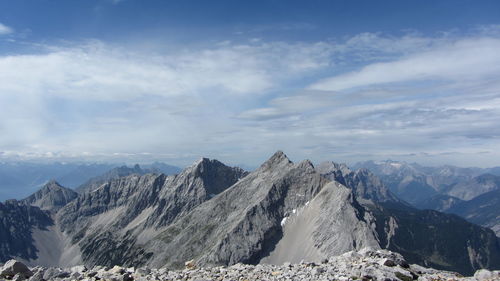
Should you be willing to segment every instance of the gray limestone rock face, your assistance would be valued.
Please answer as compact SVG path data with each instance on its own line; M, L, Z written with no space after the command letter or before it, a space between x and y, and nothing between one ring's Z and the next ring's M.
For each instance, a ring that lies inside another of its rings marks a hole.
M68 188L63 187L58 183L53 180L46 184L39 190L25 199L20 201L32 206L36 206L43 210L47 210L53 212L55 212L73 200L78 196L78 193Z
M41 210L37 207L27 205L16 200L8 200L0 205L0 262L4 262L15 257L19 257L23 259L28 260L37 258L37 249L34 244L32 233L32 229L46 229L54 223L47 212Z
M284 233L283 237L277 244L275 248L269 255L261 260L262 263L281 264L288 262L298 263L303 260L320 262L328 257L339 255L349 251L361 249L365 247L380 248L374 231L371 227L373 218L357 202L351 190L336 182L331 182L323 187L322 191L304 205L293 212L283 219L281 223Z
M362 168L355 171L351 170L344 164L339 164L332 162L325 162L320 164L317 169L322 175L330 180L339 182L345 186L351 188L358 198L362 199L371 200L374 202L388 202L406 204L394 195L375 174L366 169Z
M492 191L500 189L500 176L497 176L489 174L483 174L467 181L463 181L450 186L445 190L445 193L463 200L470 200L482 194Z
M326 260L331 261L345 252L370 247L373 252L385 248L402 253L409 262L468 273L480 268L497 269L500 265L500 243L492 231L469 223L458 217L433 211L420 211L407 206L390 192L375 175L364 169L352 171L345 165L327 163L316 168L307 160L297 163L292 162L280 150L251 174L237 168L229 167L216 160L201 159L177 175L149 174L134 174L110 180L74 198L60 196L65 190L57 186L49 187L26 202L8 201L0 205L0 262L16 257L38 264L71 266L83 263L90 268L95 265L182 268L187 264L194 270L207 265L230 265L246 263L272 268L264 263L279 264L286 262L314 261L306 265L317 268L291 277L321 276L329 271L316 266ZM64 271L74 278L93 274L104 278L130 278L129 271L116 273L94 268L97 272ZM380 265L389 268L409 268L393 256L393 264L385 259ZM359 271L360 277L375 276L375 265L370 265L363 271ZM173 277L166 270L159 275L179 278L183 274L175 272ZM363 251L352 252L353 258L363 255ZM28 205L35 204L52 212ZM54 214L65 200L69 201ZM234 266L244 271L246 266ZM44 258L52 263L42 263Z
M456 214L466 219L471 222L487 227L493 230L499 238L500 236L500 190L494 190L480 195L468 201L461 201L445 211Z
M108 182L93 192L83 194L60 211L58 216L62 229L73 238L82 251L82 258L89 265L148 265L158 267L181 268L189 259L200 265L229 265L241 262L246 263L297 261L302 257L316 261L367 246L374 248L387 248L403 252L410 260L421 264L430 263L440 268L471 271L480 267L494 268L499 249L488 233L461 220L453 220L440 213L430 216L406 206L386 188L376 176L364 169L352 171L345 166L337 164L316 168L308 161L293 164L283 152L277 152L259 168L248 175L243 171L226 166L215 160L202 159L176 176L150 175L126 177ZM446 231L451 228L467 233L475 241L469 247L476 255L469 259L457 258L469 255L467 248L460 246L468 240L464 235L457 240L447 238ZM437 254L423 249L439 249L438 256L450 262L445 264L434 258ZM393 210L390 205L399 204L405 207ZM420 233L417 238L410 238L411 233ZM485 249L476 246L484 242Z
M438 269L458 271L463 274L470 274L481 268L500 269L500 240L491 230L468 222L458 216L446 214L431 210L404 210L378 206L369 210L375 216L376 226L379 241L384 248L401 253L409 262L433 267Z
M192 209L216 195L246 175L246 172L238 168L229 167L216 160L211 160L204 158L177 175L168 176L161 174L132 175L109 181L93 191L83 193L75 200L64 207L56 216L63 232L72 238L72 242L80 248L83 261L89 265L101 264L106 265L140 265L151 259L151 253L146 251L142 244L152 239L156 232L172 223L176 218L184 215Z
M163 249L155 254L151 264L158 266L177 267L183 266L184 261L194 259L201 264L234 264L239 262L248 263L258 263L260 259L268 254L283 235L280 223L284 217L298 207L303 206L320 191L327 181L318 174L310 162L306 161L294 165L282 152L277 152L259 168L242 179L222 193L197 207L158 235L155 240L148 244L149 249Z
M102 185L112 180L115 180L124 177L132 175L142 175L154 173L157 174L173 175L182 172L180 168L161 163L154 163L148 167L150 168L143 168L137 164L132 167L124 166L117 167L112 169L101 175L92 178L87 181L75 189L79 193L89 192L93 191L97 189Z
M12 276L18 275L22 277L27 278L31 277L34 273L24 264L16 260L8 260L3 266L0 271L0 277L8 278L14 277Z

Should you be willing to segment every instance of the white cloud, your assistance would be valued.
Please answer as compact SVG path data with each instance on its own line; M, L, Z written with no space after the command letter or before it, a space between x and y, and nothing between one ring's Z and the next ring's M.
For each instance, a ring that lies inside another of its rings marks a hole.
M269 100L263 107L251 109L239 114L240 118L274 134L272 139L280 139L297 151L314 159L328 159L326 155L352 161L373 158L394 158L441 163L457 161L453 164L474 165L499 165L492 158L499 147L500 131L497 125L500 121L500 56L496 50L500 49L500 39L490 36L450 38L424 39L426 47L419 51L409 46L404 53L405 47L397 47L387 55L373 63L368 55L360 71L344 73L311 84L306 90ZM346 45L355 43L357 49L365 48L375 53L388 42L379 42L376 35L359 35L365 39L355 38L347 41ZM401 42L394 42L395 45L406 46L409 38L401 38ZM457 151L441 158L435 156L444 151ZM396 57L387 62L389 56Z
M296 159L355 161L369 158L408 157L415 155L424 160L443 151L462 151L459 161L465 161L465 155L477 163L492 163L500 150L498 124L500 120L500 57L496 51L500 46L500 39L488 28L488 33L471 36L446 35L434 38L415 34L395 37L366 33L336 42L292 43L251 40L246 44L227 41L201 48L151 52L114 46L98 41L61 46L45 47L37 54L0 56L0 141L1 157L47 157L49 151L52 158L83 157L87 159L126 158L182 158L184 164L200 156L216 157L228 162L256 164L278 149L284 150Z
M4 24L0 23L0 35L5 35L13 33L14 31L11 27L7 26Z
M0 57L0 91L5 94L33 95L50 95L71 98L106 100L126 100L148 95L165 96L190 95L216 91L239 95L258 94L278 86L282 82L302 74L325 66L324 60L328 55L327 45L318 44L311 45L301 44L292 45L279 43L255 45L231 45L209 49L160 54L155 55L133 52L108 46L98 41L77 47L53 48L45 54Z
M0 56L0 103L3 109L0 113L0 133L5 137L0 140L0 151L29 151L21 155L44 155L47 150L58 156L77 154L82 151L92 152L92 155L111 155L127 153L140 155L144 152L162 154L175 152L180 154L195 150L211 151L221 143L217 133L230 134L239 128L232 116L266 94L303 75L327 67L330 47L325 43L311 44L289 44L277 42L265 43L215 45L209 48L157 53L153 54L141 51L114 47L98 41L79 45L46 47L38 54Z
M426 52L412 55L396 61L370 64L364 67L359 71L348 73L325 79L314 84L309 87L311 89L329 91L338 91L356 87L369 86L379 84L414 81L437 80L452 80L457 81L475 79L486 76L497 75L500 71L500 39L486 38L472 38L458 41Z

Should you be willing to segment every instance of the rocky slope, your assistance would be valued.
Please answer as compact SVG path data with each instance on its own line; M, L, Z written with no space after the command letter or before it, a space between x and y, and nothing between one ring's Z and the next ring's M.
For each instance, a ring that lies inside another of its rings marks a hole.
M460 204L464 202L465 201L449 195L443 194L439 194L437 195L430 197L432 198L425 199L416 203L415 206L416 206L420 209L427 209L436 210L442 212L447 212L447 211L455 206Z
M341 255L325 259L320 263L305 262L297 263L286 263L282 265L252 265L236 264L229 267L221 266L217 267L199 268L194 262L186 262L186 269L180 270L157 269L145 267L136 268L132 267L128 268L117 266L111 268L101 267L87 268L83 266L77 266L70 268L51 268L39 267L29 268L17 261L12 260L0 268L0 278L37 281L42 279L49 280L145 280L243 280L361 280L397 280L407 281L411 280L432 281L438 280L491 281L500 279L500 271L478 270L472 277L464 277L457 272L442 271L413 264L408 264L401 255L384 250L375 250L367 248L358 251L347 252Z
M172 175L181 172L180 168L162 163L155 162L146 168L142 168L137 164L132 167L124 166L117 167L112 169L101 175L92 178L87 181L75 189L76 191L80 193L92 191L98 188L103 184L109 181L123 177L136 174L137 175L144 175L150 173L162 174L168 175Z
M372 209L373 214L376 218L379 241L383 248L401 253L410 262L441 269L458 271L464 274L470 274L480 268L491 268L498 269L500 265L500 242L492 230L470 223L459 217L430 210L415 210L411 211L391 208L380 207L376 210Z
M259 168L249 174L238 168L229 167L216 160L201 159L179 174L168 176L162 174L132 175L107 181L91 192L83 193L60 209L46 228L32 227L33 248L37 250L36 257L26 257L28 263L63 266L82 264L89 266L100 265L146 266L155 267L182 268L188 259L201 266L231 265L238 263L256 264L260 263L281 264L286 261L298 262L303 259L316 262L348 251L371 247L375 249L386 248L402 252L410 262L470 273L481 267L493 269L500 267L500 248L498 239L491 230L476 226L458 217L430 211L419 211L409 207L395 197L374 175L363 169L354 172L335 164L330 165L330 176L316 168L308 160L293 164L283 152L277 152ZM58 245L50 248L46 245Z
M195 207L223 191L246 174L243 170L226 166L218 161L204 158L178 175L167 176L162 174L133 175L110 181L91 192L81 194L77 199L66 206L58 213L57 220L63 232L73 238L72 242L78 245L81 251L82 259L88 265L132 264L143 263L151 259L151 253L146 253L141 245L154 237L159 229L170 224L178 217L186 214Z
M495 190L483 194L474 198L474 199L456 204L447 210L447 212L459 215L474 223L490 228L500 237L500 190Z
M378 202L366 199L358 201L355 188L349 189L338 182L330 182L316 171L310 162L306 161L296 164L290 162L283 153L279 152L255 171L216 197L202 204L162 232L146 246L153 254L152 266L166 265L172 267L181 267L183 261L191 259L202 265L232 264L237 262L252 263L266 262L280 263L287 259L293 260L300 257L315 260L368 246L395 249L408 255L410 260L422 264L432 264L439 268L454 269L468 274L480 267L500 267L500 243L492 231L473 225L458 217L435 212L420 211L401 204L394 208L394 201ZM454 237L455 230L463 234ZM162 253L154 250L162 248Z
M283 236L281 221L295 210L302 206L320 191L327 181L314 171L312 164L308 161L297 164L293 164L282 152L278 152L258 169L242 179L230 188L216 197L202 204L160 233L154 241L145 246L152 251L159 249L163 250L154 254L151 265L158 266L165 264L174 267L182 266L185 260L194 259L201 265L245 263L258 263Z
M445 193L463 200L470 200L480 195L491 191L500 189L500 176L496 176L491 174L484 174L473 178L467 181L460 182L452 185L445 189Z
M28 205L39 207L40 209L55 212L73 200L79 195L71 189L63 187L59 183L54 180L52 180L47 183L39 190L33 194L26 198L20 201Z
M393 194L377 176L367 169L363 168L353 171L344 164L339 164L332 162L323 162L315 169L323 176L333 181L336 181L352 189L358 198L369 200L376 202L389 202L405 204L405 203Z
M20 199L28 196L47 182L54 179L63 185L70 188L75 188L91 178L101 174L115 167L115 165L107 164L97 164L61 163L45 163L14 162L4 163L0 162L0 202L12 198Z
M465 199L453 193L447 193L446 190L451 186L469 181L473 178L489 172L497 172L496 168L487 169L475 168L462 168L449 165L434 167L427 167L412 163L397 161L385 160L387 161L369 161L358 163L353 168L367 168L381 178L384 183L399 197L408 202L415 204L438 194L446 194L463 199Z
M431 209L458 215L466 219L471 222L493 229L498 236L500 236L500 210L498 206L500 203L500 177L487 174L476 177L469 181L453 185L449 188L448 192L469 200L463 200L459 198L445 194L440 194L415 204L421 209Z
M367 199L375 202L375 204L360 200L365 209L375 217L374 221L376 225L378 242L381 247L402 253L412 262L449 270L460 268L461 273L470 273L480 267L500 266L499 244L498 240L492 232L467 222L457 217L431 211L420 211L400 200L391 193L377 177L367 170L362 168L354 172L344 165L325 163L317 167L322 174L330 179L339 181L352 188L359 198ZM491 255L489 250L481 252L489 257L485 260L471 255L469 248L480 249L484 246L493 249L496 254ZM468 237L477 237L469 241ZM462 257L468 256L468 260ZM481 241L474 245L470 244Z
M37 258L37 248L33 241L32 230L46 229L53 224L49 214L41 210L37 207L26 205L16 200L8 200L0 205L0 261L5 261L15 257L27 260L32 260Z

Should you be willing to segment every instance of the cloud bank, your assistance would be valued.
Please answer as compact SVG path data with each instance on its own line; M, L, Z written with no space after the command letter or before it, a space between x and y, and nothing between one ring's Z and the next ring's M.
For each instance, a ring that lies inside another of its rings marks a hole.
M462 165L494 166L500 150L500 68L500 36L493 26L471 34L449 33L432 37L411 33L398 37L366 33L343 39L317 42L266 42L262 40L234 43L229 41L182 49L159 46L154 53L136 48L118 47L102 41L73 42L41 46L38 52L0 56L0 133L4 136L0 141L0 158L101 159L165 160L174 163L186 164L198 156L216 157L234 164L242 163L257 164L277 149L282 149L298 159L350 161L392 158L436 164L444 162Z

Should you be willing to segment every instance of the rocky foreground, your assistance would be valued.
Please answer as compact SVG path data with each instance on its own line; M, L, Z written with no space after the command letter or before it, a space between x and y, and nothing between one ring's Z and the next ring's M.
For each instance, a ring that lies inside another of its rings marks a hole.
M420 280L432 281L445 280L500 280L500 271L477 270L473 277L465 277L455 272L437 270L416 265L409 265L400 254L384 250L363 249L357 252L353 251L325 260L320 263L304 262L297 264L286 263L280 266L272 265L250 265L238 264L226 267L197 268L195 262L191 261L186 262L186 269L171 271L165 268L157 269L143 268L124 268L117 266L110 268L98 266L88 270L85 266L77 266L69 268L52 268L38 267L29 268L21 262L14 260L8 261L2 268L0 272L0 278L11 280L31 280L35 281L48 280L133 280L222 280L348 280L366 280L401 281Z

